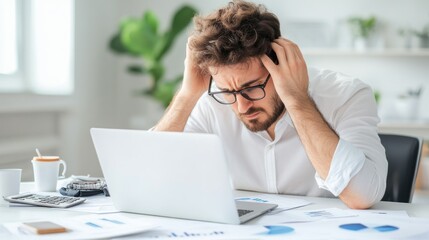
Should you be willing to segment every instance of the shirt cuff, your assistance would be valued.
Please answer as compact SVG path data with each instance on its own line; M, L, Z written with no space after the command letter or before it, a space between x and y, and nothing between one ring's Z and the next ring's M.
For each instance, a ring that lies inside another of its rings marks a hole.
M351 144L345 141L340 139L336 149L333 157L328 175L324 181L316 171L315 178L319 188L325 189L329 191L336 196L340 195L351 179L360 171L364 164L366 158L364 153L359 149L355 147Z

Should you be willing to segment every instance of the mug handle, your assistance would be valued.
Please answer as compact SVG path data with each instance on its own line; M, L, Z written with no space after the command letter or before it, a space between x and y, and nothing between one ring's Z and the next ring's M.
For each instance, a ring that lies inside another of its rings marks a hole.
M65 177L65 173L67 169L67 166L64 160L60 160L60 164L64 165L63 166L63 170L61 176L60 176L57 178L64 179Z

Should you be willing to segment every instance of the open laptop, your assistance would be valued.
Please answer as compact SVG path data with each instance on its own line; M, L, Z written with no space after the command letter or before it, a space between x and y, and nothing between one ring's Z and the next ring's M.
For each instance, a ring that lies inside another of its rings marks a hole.
M149 131L91 128L91 134L98 157L115 207L120 211L153 215L234 224L239 224L250 220L277 207L276 203L272 204L234 200L233 190L221 141L216 135L193 133L154 132Z

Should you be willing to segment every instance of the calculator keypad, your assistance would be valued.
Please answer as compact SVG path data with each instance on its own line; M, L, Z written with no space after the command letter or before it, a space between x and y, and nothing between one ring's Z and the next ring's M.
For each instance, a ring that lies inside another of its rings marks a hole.
M26 194L24 195L20 195L9 197L7 200L11 202L28 204L40 206L50 207L65 208L73 206L81 203L85 201L87 199L76 197L57 196L51 195L30 194Z

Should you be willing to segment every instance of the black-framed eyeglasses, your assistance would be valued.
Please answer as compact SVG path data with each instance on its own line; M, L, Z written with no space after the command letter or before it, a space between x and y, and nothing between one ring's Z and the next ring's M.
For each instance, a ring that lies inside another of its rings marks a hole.
M237 94L241 94L244 98L251 101L255 101L263 99L266 95L265 90L266 85L271 76L269 73L266 79L262 84L254 86L247 87L237 91L218 91L212 92L211 90L213 79L211 76L210 80L208 94L213 97L216 101L222 104L227 104L227 105L235 103L237 100Z

